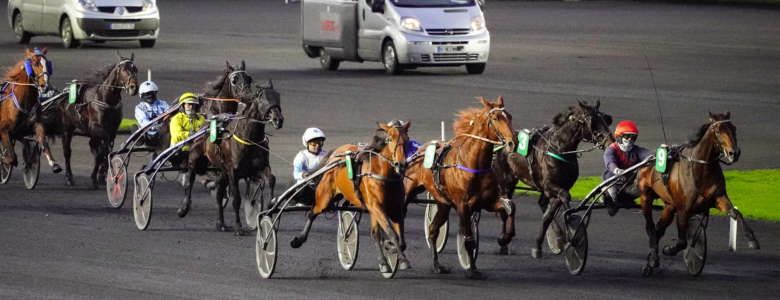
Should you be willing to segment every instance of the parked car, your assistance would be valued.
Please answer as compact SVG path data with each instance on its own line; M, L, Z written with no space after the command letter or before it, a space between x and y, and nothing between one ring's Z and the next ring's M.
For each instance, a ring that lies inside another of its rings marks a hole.
M141 47L149 48L154 46L159 33L159 12L155 0L8 0L8 16L9 24L13 29L17 43L27 44L33 36L44 35L51 35L60 36L64 47L69 48L77 47L84 40L89 40L94 42L139 40Z

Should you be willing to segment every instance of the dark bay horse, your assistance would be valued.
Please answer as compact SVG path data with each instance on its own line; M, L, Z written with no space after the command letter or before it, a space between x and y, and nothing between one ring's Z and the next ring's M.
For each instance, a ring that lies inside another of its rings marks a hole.
M123 57L117 52L119 62L108 64L97 70L89 77L77 82L76 102L61 101L56 105L56 109L46 110L46 131L48 135L61 135L66 167L66 177L67 185L74 185L71 167L71 144L74 134L85 136L89 138L89 145L95 161L91 176L92 182L91 189L97 189L99 181L104 183L108 164L106 157L113 147L113 143L122 118L122 101L121 94L124 90L129 96L135 96L138 92L137 74L138 70L134 64L134 54L127 58Z
M460 234L464 236L465 246L469 256L470 266L466 273L466 278L481 278L481 274L475 267L475 252L476 243L472 230L472 215L482 209L502 214L507 214L498 196L498 178L491 170L494 145L505 144L504 151L514 152L518 143L511 124L511 115L504 111L503 97L499 97L497 102L490 103L480 96L479 101L483 104L484 108L470 108L459 112L459 119L454 122L455 137L438 151L438 163L430 169L424 168L422 159L410 162L405 181L406 203L416 199L417 195L427 190L437 202L437 212L429 228L428 240L430 245L436 245L440 226L447 221L450 209L454 207L460 219ZM430 247L432 258L432 273L446 273L450 271L439 264L436 247ZM511 236L505 236L498 242L506 244L511 240ZM504 227L511 226L510 231L514 231L513 217ZM424 151L426 146L419 148ZM501 218L507 222L507 218Z
M406 168L406 151L409 140L407 131L411 124L408 120L403 126L389 126L378 123L381 135L375 135L371 143L364 148L351 144L341 146L329 153L328 163L338 160L346 160L348 155L355 166L353 179L349 179L349 170L345 164L337 166L323 174L315 192L316 200L308 216L308 220L302 232L290 242L293 248L298 248L306 241L313 222L318 215L333 205L333 202L343 197L353 205L368 210L371 221L373 243L377 247L379 267L382 273L393 273L382 250L387 249L398 254L398 268L403 269L411 268L400 246L399 225L403 218L404 195L403 190L403 175ZM322 161L320 168L328 164Z
M748 239L748 246L752 249L760 249L758 241L738 210L734 208L726 192L726 183L720 163L732 164L738 161L741 152L737 144L736 129L730 119L730 112L723 114L709 113L710 122L702 125L694 136L679 151L675 161L669 160L667 168L669 173L668 184L664 182L661 175L652 165L640 169L638 175L638 185L641 195L641 208L646 221L646 230L649 238L650 250L647 260L647 264L643 269L644 275L653 275L653 269L659 267L658 244L676 214L677 218L678 239L675 245L666 246L663 250L664 255L674 256L680 251L688 248L687 237L689 221L695 214L707 214L711 208L715 208L741 223ZM659 198L663 201L664 207L657 225L653 224L652 201ZM721 161L724 157L727 161Z
M283 120L280 104L280 95L269 80L268 85L259 87L258 91L248 104L242 103L238 105L240 113L232 118L225 114L215 116L222 123L226 130L227 137L215 142L207 141L205 137L196 139L190 149L188 167L188 181L185 186L185 196L182 207L178 211L179 218L186 216L190 208L192 185L195 179L195 174L204 175L209 163L220 170L215 179L216 186L215 199L216 203L220 203L230 189L233 207L236 214L235 230L237 234L244 234L248 231L241 226L240 216L239 212L241 201L238 182L242 179L246 180L264 178L270 187L272 196L275 178L272 174L269 162L269 147L264 127L269 123L277 129L282 128ZM229 230L224 221L223 209L221 205L217 205L219 213L218 230L223 231ZM251 206L257 205L252 198Z
M50 90L49 77L52 73L52 63L46 57L47 49L45 48L41 51L35 50L34 52L27 49L25 58L12 67L0 83L0 141L7 153L0 153L4 163L14 166L18 165L17 157L14 148L14 141L20 140L29 135L36 135L38 145L47 158L55 174L63 170L55 161L50 151L49 145L45 138L45 131L41 116L41 108L39 98L39 93L43 94Z
M494 164L494 170L500 178L501 197L510 200L520 180L532 190L540 192L538 203L543 213L542 226L536 238L536 244L532 251L532 257L542 258L541 246L547 231L561 205L568 209L571 198L569 191L577 180L579 172L577 149L581 141L593 143L595 148L604 149L615 141L609 129L612 122L612 117L599 111L600 102L596 101L593 106L581 101L578 107L569 107L568 111L557 114L553 119L554 128L541 132L532 132L528 147L528 153L525 157L517 153L498 152ZM553 230L560 231L558 236L565 236L559 227L554 226ZM506 254L506 246L502 246L500 253Z

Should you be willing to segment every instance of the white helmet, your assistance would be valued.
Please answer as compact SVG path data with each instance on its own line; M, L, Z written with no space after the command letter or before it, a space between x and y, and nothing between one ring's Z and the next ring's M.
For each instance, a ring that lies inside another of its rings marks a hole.
M325 135L324 134L320 129L313 127L312 128L308 128L305 132L302 137L303 145L306 147L309 141L316 138L320 138L325 139Z
M148 81L144 81L141 85L139 89L139 97L144 94L150 92L157 92L158 88L154 82Z

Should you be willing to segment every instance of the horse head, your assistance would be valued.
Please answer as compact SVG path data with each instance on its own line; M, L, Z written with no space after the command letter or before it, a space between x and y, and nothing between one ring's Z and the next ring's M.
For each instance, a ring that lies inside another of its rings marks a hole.
M24 63L24 68L28 78L28 83L36 84L39 94L47 93L51 87L49 83L49 76L53 74L53 66L51 61L46 58L47 47L40 51L37 48L32 51L26 48L26 60Z
M393 120L387 125L379 123L378 124L384 134L384 142L385 146L380 153L385 157L389 156L396 174L404 174L408 166L406 159L407 155L409 141L408 130L411 124L410 120L403 122L399 120Z
M505 111L503 97L499 96L496 102L490 103L482 97L477 98L484 106L483 113L476 118L471 125L478 128L481 124L478 123L484 123L488 130L487 138L492 140L497 139L506 146L504 151L512 152L516 152L517 139L512 126L512 115Z
M228 62L226 61L227 68L226 69L227 76L224 78L226 85L223 84L223 87L229 87L230 96L239 99L251 99L254 97L251 86L253 82L253 78L246 73L245 62L242 60L240 65L233 66Z
M253 99L253 104L258 110L258 114L262 117L263 121L271 123L276 129L282 129L284 118L281 112L280 99L280 93L273 88L273 84L270 79L266 85L256 86L255 96Z
M130 96L134 96L138 94L138 83L137 76L138 70L134 64L134 56L133 52L129 58L123 57L117 50L117 55L119 62L114 68L116 77L115 78L121 81L121 85L124 89Z
M720 155L724 156L729 160L729 164L737 162L741 153L741 151L737 144L737 139L736 128L730 120L730 112L726 112L725 114L714 114L709 111L710 124L709 126L715 137L714 142L721 152Z
M586 102L578 101L580 110L571 117L585 126L580 126L582 139L588 142L590 142L602 149L604 149L616 141L609 128L612 123L612 117L609 115L599 111L600 102L598 99L593 106L590 105Z

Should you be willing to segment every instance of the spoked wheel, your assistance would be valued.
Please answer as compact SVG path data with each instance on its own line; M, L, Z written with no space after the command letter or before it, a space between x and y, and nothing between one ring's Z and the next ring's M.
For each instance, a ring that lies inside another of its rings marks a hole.
M458 233L457 243L458 247L457 249L459 261L462 268L467 270L470 269L470 265L469 256L468 252L465 247L465 239L462 234ZM479 246L479 232L478 227L481 215L481 212L477 211L472 215L471 222L471 226L473 234L475 240L474 259L475 263L477 258Z
M108 199L111 207L118 209L122 207L126 197L127 177L127 169L121 156L115 156L110 161L108 176L106 176L106 186Z
M382 272L382 276L387 279L393 278L396 273L398 269L399 254L397 249L387 249L383 245L381 248L384 256L392 272L386 273ZM386 238L387 235L383 233Z
M339 259L342 267L346 270L351 270L354 266L358 255L359 245L358 223L354 219L355 213L353 212L344 211L339 213L339 222L337 234L337 247Z
M135 222L139 230L146 230L149 224L152 212L152 192L151 188L148 188L150 183L147 174L142 174L136 179L135 188L135 195L133 203Z
M246 181L246 197L247 201L245 201L244 206L245 218L248 228L252 229L256 229L258 224L257 223L258 218L257 217L259 213L264 210L263 204L261 200L263 196L264 191L265 181L260 179L256 180L250 180L252 179ZM250 205L253 203L254 201L254 205Z
M13 167L9 164L4 163L2 159L10 153L10 149L5 148L2 142L0 142L0 184L6 184L9 180L13 171Z
M427 204L425 211L425 220L424 229L426 242L429 248L431 248L430 242L428 241L429 231L429 226L433 221L435 215L437 211L437 207L436 204ZM443 250L447 242L448 238L448 220L439 228L439 234L436 241L436 250L439 254ZM427 199L432 199L429 193L428 194Z
M689 221L687 233L687 241L688 245L686 249L683 250L684 261L689 274L693 276L698 276L703 270L706 260L707 249L706 230L702 216L698 215L694 215Z
M33 140L25 140L23 144L24 145L23 152L23 156L25 160L24 167L24 172L23 176L25 185L28 190L34 189L37 184L39 176L40 170L40 150L37 141Z
M583 271L586 264L588 251L588 240L586 226L581 226L579 225L582 219L579 215L571 215L566 222L567 229L571 237L573 238L564 245L565 262L569 272L573 275L578 275Z
M554 219L551 223L546 233L546 237L548 245L552 253L557 255L561 253L564 246L564 238L561 236L564 234L561 228L561 226L565 223L563 219L563 210L559 208Z
M266 216L260 221L256 239L256 261L258 266L258 270L262 278L267 279L273 275L276 264L276 256L278 248L277 241L276 230L273 225L272 219L268 216Z

